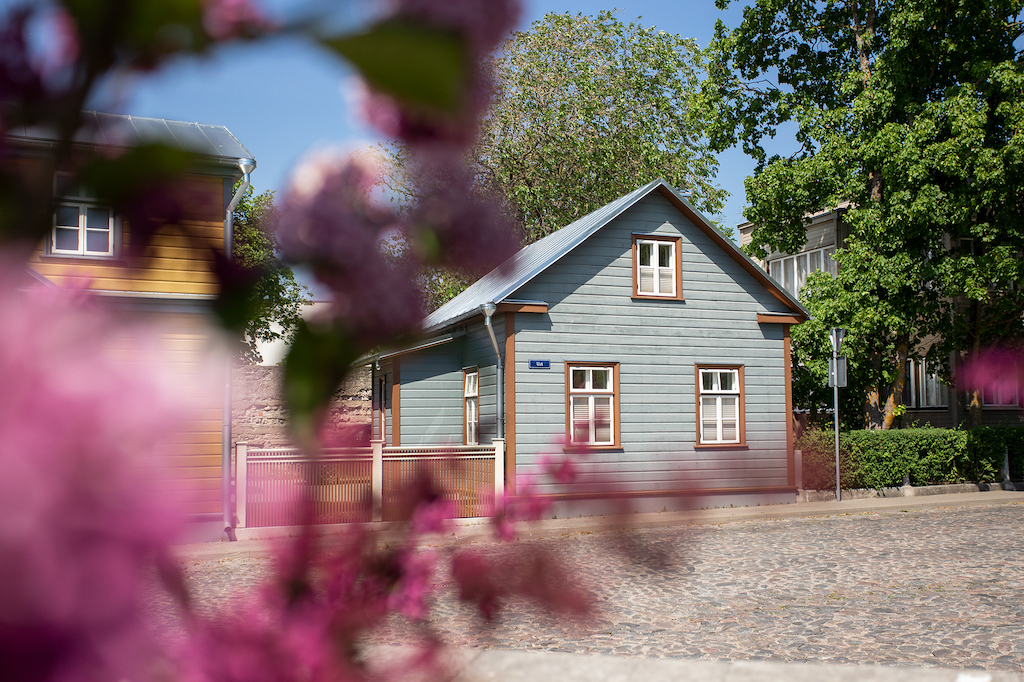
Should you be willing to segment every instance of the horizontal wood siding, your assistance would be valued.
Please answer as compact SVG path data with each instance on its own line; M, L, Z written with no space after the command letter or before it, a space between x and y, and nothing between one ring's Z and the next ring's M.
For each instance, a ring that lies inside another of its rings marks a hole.
M540 457L551 450L552 439L565 436L564 362L619 362L622 449L597 451L586 456L581 465L583 483L609 479L628 490L673 490L685 485L713 488L737 488L787 485L786 421L782 325L757 324L757 313L789 312L732 259L656 192L637 204L517 292L513 298L548 301L548 315L516 315L516 465L519 476L539 473ZM697 449L694 364L743 364L747 449ZM631 246L633 234L682 235L683 301L631 300L632 269ZM549 359L550 370L529 370L529 359Z
M400 356L401 370L400 440L402 446L428 445L443 443L461 444L463 419L462 390L463 378L461 356L462 338L448 343Z
M189 176L182 191L185 212L180 223L163 228L151 239L148 249L140 256L127 256L132 240L132 229L126 220L121 223L121 253L114 259L79 257L48 256L42 243L30 259L30 267L60 285L82 286L95 290L106 290L153 294L214 295L217 291L216 280L212 270L213 252L223 249L224 215L224 177Z
M483 322L468 325L463 347L463 366L468 367L475 366L479 368L480 374L480 443L485 445L497 436L496 396L496 359L490 337ZM499 348L504 347L504 314L492 316L492 323Z
M198 515L212 515L221 513L222 420L225 360L212 353L210 320L203 313L157 312L137 312L138 321L157 333L160 343L160 358L164 365L161 369L171 375L178 388L186 392L189 410L185 419L163 444L167 468L163 475L167 484L181 496L188 513ZM129 366L138 365L138 372L151 372L154 368L141 364L143 356L138 355L130 340L113 340L119 350L116 357Z

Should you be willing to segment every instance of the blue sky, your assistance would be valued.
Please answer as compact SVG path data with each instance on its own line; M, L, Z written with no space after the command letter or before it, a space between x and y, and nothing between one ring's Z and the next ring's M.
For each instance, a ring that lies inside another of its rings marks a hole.
M267 44L228 47L205 59L180 60L134 83L117 102L98 103L125 113L225 125L253 152L259 164L252 181L258 190L283 188L291 168L310 150L321 147L352 147L377 140L376 134L360 122L350 102L352 72L339 60L306 43L293 39L280 39ZM713 0L695 0L691 2L659 2L648 0L614 0L609 3L592 0L525 0L525 13L520 28L525 28L548 12L596 13L602 9L617 8L617 16L624 21L636 20L642 24L696 39L703 48L711 39L716 19L721 18L731 27L742 17L742 2L723 13L715 8ZM743 180L752 170L754 164L735 148L720 155L721 168L716 182L731 194L724 211L716 218L729 227L741 222L744 199ZM350 1L337 3L339 24L357 25L369 4ZM269 13L281 17L303 5L295 0L262 0Z

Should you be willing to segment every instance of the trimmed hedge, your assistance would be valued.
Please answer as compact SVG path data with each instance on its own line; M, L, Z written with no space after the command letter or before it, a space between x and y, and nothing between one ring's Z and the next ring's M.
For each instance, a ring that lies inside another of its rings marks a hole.
M906 475L913 486L956 483L1000 481L1005 451L1010 456L1010 480L1024 481L1024 428L1003 426L967 429L914 428L883 431L857 431L840 433L840 457L841 483L843 488L877 488L902 486ZM797 448L803 451L803 484L806 489L830 489L835 487L835 462L833 433L809 428L797 441Z

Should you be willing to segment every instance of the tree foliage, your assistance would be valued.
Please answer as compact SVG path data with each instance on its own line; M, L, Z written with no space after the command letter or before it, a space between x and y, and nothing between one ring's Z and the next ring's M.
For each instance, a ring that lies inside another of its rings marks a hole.
M281 340L290 343L299 324L301 306L308 303L308 289L296 281L293 271L276 257L278 246L276 236L270 228L276 211L273 190L256 194L251 186L245 192L234 212L233 258L236 263L246 269L258 272L259 276L249 293L251 305L247 307L249 314L244 322L243 358L254 365L263 361L256 342L266 343Z
M712 182L719 166L696 117L689 115L690 99L699 87L703 66L700 50L694 40L617 19L607 10L595 16L550 13L523 32L514 33L489 65L495 79L495 96L482 122L481 135L468 154L479 194L502 202L509 217L521 224L528 244L659 176L690 195L691 203L709 215L721 211L726 193ZM437 181L411 167L402 146L388 146L383 150L387 168L385 182L399 203L411 200L422 192L416 183ZM471 279L466 274L429 269L420 280L431 309L459 293Z
M762 258L770 251L796 252L804 243L806 215L850 202L845 217L849 234L837 252L838 278L813 277L804 292L815 319L793 331L794 351L799 367L824 384L824 330L834 325L848 328L852 382L862 389L864 424L887 429L904 394L906 358L919 354L923 342L939 334L941 341L931 346L930 360L944 364L951 350L970 354L987 344L1020 336L1024 301L1013 287L1023 274L1019 256L1024 248L1024 233L1018 229L1022 203L1024 80L1014 43L1020 35L1020 0L979 1L761 0L746 9L740 27L729 30L720 21L709 54L709 75L695 109L705 115L716 150L738 144L758 162L755 174L747 180L748 217L755 225L751 251ZM796 129L796 148L789 157L767 155L763 143L784 123Z
M719 166L700 130L688 116L690 96L698 89L703 68L696 41L634 23L625 24L605 10L595 17L553 13L534 23L528 31L514 34L493 62L499 92L484 121L475 156L483 183L506 197L531 242L661 175L672 185L692 193L692 202L701 210L713 214L721 209L725 193L711 182Z

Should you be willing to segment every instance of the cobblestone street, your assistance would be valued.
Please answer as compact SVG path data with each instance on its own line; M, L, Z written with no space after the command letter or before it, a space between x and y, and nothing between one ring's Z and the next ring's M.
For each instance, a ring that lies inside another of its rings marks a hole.
M573 566L582 582L596 593L601 613L588 623L560 623L524 603L512 603L497 623L485 629L471 608L458 604L453 588L443 588L435 605L433 625L452 645L713 660L758 660L928 666L1024 671L1024 561L1021 557L1024 504L992 505L760 521L739 521L714 525L611 532L578 533L529 541L552 550ZM198 603L211 607L223 603L233 591L252 587L268 571L269 559L232 558L186 562L187 579ZM623 540L636 542L652 554L666 554L670 560L666 567L657 568L624 562L611 548ZM381 641L400 644L409 634L408 625L397 620ZM478 542L475 547L486 552L502 552L500 545Z

